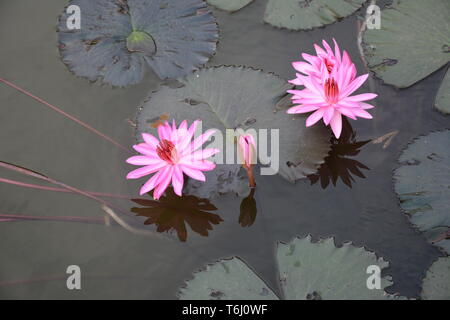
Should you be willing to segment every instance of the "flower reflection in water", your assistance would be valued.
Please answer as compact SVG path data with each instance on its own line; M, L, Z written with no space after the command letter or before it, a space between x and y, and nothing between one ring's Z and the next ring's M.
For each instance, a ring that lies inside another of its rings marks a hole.
M143 199L133 199L132 201L144 207L135 207L130 210L140 216L149 218L143 224L150 225L154 224L157 228L157 232L168 232L175 230L180 241L186 242L188 232L186 226L186 222L193 231L205 237L209 235L209 231L213 229L213 225L217 225L223 221L219 215L210 212L218 209L207 199L201 199L194 196L186 195L180 197L175 194L172 188L166 190L165 195L161 197L159 201Z
M361 170L363 169L370 170L367 166L356 160L348 158L357 156L360 152L362 147L367 144L371 140L363 141L357 141L356 134L353 130L350 123L345 119L343 119L343 128L342 133L339 139L332 137L331 140L332 146L329 155L325 158L325 162L322 164L317 173L308 176L308 178L311 182L311 185L316 184L319 180L323 189L327 188L330 184L331 181L335 187L339 177L344 184L351 188L354 181L354 176L364 179L365 177Z
M240 209L239 224L243 227L248 227L252 226L256 219L257 211L257 206L256 202L254 198L256 188L251 188L250 194L245 198L242 201L240 205Z

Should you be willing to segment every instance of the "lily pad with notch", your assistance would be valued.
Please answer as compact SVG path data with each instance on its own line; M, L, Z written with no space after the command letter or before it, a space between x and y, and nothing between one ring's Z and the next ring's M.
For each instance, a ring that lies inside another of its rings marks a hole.
M394 0L393 4L382 10L381 29L365 30L363 36L363 49L369 68L386 83L401 88L406 88L420 81L449 63L450 59L450 2L446 0L431 0L427 1L417 0L400 1ZM450 86L448 71L439 94L436 105L438 109L445 113L450 113L450 98L448 93Z
M450 130L433 132L425 136L421 136L415 140L404 150L399 159L402 166L394 171L395 191L399 198L401 207L409 216L411 223L424 233L428 240L443 248L450 254L450 241L446 237L450 229L450 204L448 200L450 196Z
M363 6L366 0L351 0L353 1L344 0L269 0L265 12L264 21L276 27L285 28L292 30L309 30L315 28L324 26L335 22L352 14Z
M222 10L230 12L234 12L239 10L250 4L253 0L207 0L207 3Z
M203 0L70 0L69 5L79 6L81 14L81 29L70 29L67 22L72 16L65 11L59 18L58 31L59 48L62 60L75 75L94 81L99 79L114 86L125 86L135 84L142 80L147 64L162 79L181 77L204 65L215 52L218 39L218 28L215 18Z
M162 114L168 114L170 118L179 122L186 119L189 123L198 119L202 120L203 131L214 128L221 131L224 138L226 129L267 129L269 142L266 150L271 150L271 138L270 129L276 129L279 133L279 174L291 182L304 177L315 172L317 168L324 160L330 148L330 132L323 126L305 127L305 118L301 116L294 116L286 114L286 109L276 105L291 86L284 80L275 75L245 67L222 66L202 69L180 80L180 86L175 88L163 85L157 91L152 93L141 109L137 119L138 129L138 140L142 132L156 133L155 129L148 125L148 121ZM244 182L248 193L248 184L239 164L218 164L216 169L206 174L207 182L193 186L190 181L185 190L197 190L191 193L203 197L209 197L222 192L242 191ZM226 159L222 151L221 156Z
M333 238L324 239L313 243L310 236L301 239L297 238L288 244L279 243L276 253L276 257L278 264L280 286L282 291L280 294L275 293L246 263L239 258L235 257L206 266L206 269L195 273L193 279L188 281L179 291L179 298L185 300L209 299L238 300L261 300L266 299L311 300L318 299L374 300L391 299L395 297L385 293L384 289L393 283L389 276L381 277L381 290L370 290L367 285L368 280L367 267L383 269L389 266L387 262L361 247L356 247L350 243L345 243L340 247L336 247Z

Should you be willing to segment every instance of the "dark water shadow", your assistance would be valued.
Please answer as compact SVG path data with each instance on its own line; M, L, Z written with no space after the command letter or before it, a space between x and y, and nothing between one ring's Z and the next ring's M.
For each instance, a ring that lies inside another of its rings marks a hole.
M366 177L361 170L371 170L366 165L356 160L349 158L357 156L361 152L361 148L371 141L370 140L358 141L356 133L347 119L343 118L343 128L342 133L339 139L335 139L334 135L331 139L332 146L329 155L325 158L325 162L321 165L316 173L308 176L308 178L311 182L312 186L320 181L321 187L325 189L330 186L330 182L334 187L339 179L350 188L352 188L352 184L356 182L355 177L365 179Z
M213 225L219 225L223 220L219 215L209 212L217 210L217 207L208 200L189 195L185 195L180 197L175 194L172 188L169 188L159 201L142 199L133 199L132 201L144 207L134 207L130 210L139 216L147 218L144 223L146 225L154 225L157 227L156 231L162 233L175 231L180 241L186 242L188 235L188 230L186 227L186 222L193 231L205 237L209 236L209 231L213 230Z

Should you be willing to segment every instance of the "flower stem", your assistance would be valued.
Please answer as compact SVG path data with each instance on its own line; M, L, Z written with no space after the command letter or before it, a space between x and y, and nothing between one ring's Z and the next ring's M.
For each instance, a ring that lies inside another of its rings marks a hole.
M25 183L13 180L2 178L0 176L0 182L23 187L41 190L42 190L65 193L74 193L71 191L66 189L60 188L50 187L37 185L33 184ZM130 200L136 198L132 196L122 195L112 194L86 191L86 193L88 193L95 196L121 199Z
M254 176L253 165L249 165L251 166L244 166L244 167L246 170L248 176L249 182L249 187L251 188L255 188L256 186L255 178Z
M61 187L74 193L79 194L96 201L104 205L116 208L120 212L126 215L131 216L132 214L121 209L116 206L112 205L106 201L100 198L95 195L89 193L70 186L41 174L22 167L17 166L6 162L0 161L0 167L22 174L42 180L47 182Z
M35 220L44 221L49 221L72 222L79 222L90 223L105 224L105 219L97 218L80 217L70 216L61 217L47 216L46 217L42 216L17 215L6 214L0 214L0 222L26 221L31 221Z
M0 82L2 82L8 86L22 93L48 107L60 114L73 121L92 132L113 144L117 147L128 152L132 152L130 150L119 143L110 137L87 124L73 116L65 112L59 108L36 96L29 92L6 80L0 77Z

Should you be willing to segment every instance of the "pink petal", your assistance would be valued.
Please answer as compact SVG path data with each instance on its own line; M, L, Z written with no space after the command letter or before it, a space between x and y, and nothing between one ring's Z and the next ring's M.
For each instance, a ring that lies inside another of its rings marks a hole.
M153 197L154 199L158 200L167 188L169 185L172 179L174 168L173 166L168 166L165 171L161 173L161 177L159 180L158 184L155 189L153 193Z
M180 162L184 167L188 167L191 169L203 171L209 171L213 170L216 166L213 162L207 160L204 160L200 161L184 161Z
M169 124L167 122L163 125L158 126L158 133L160 140L166 139L164 140L170 140L171 135L172 131Z
M289 109L287 111L288 114L296 114L307 113L319 109L319 107L318 106L308 105L306 106L296 106Z
M341 56L340 49L335 39L333 37L333 40L335 48L335 56L338 62L340 63L341 61Z
M172 183L174 190L175 194L179 195L177 196L182 196L182 192L184 181L183 174L181 168L178 166L174 166L174 169L172 177Z
M376 108L372 105L367 103L361 102L359 103L361 108L366 110Z
M322 49L319 45L315 44L314 45L314 46L316 53L317 56L325 56L327 55L326 51Z
M307 75L312 71L313 71L313 67L309 64L305 62L293 62L292 65L294 68L295 69L300 72Z
M336 138L339 138L342 130L342 118L340 113L338 112L336 112L331 120L330 124L333 132Z
M206 181L206 177L204 175L200 170L192 169L187 166L183 165L180 165L180 167L185 174L190 177L196 180L203 181L203 182Z
M322 40L322 44L326 50L327 52L328 57L334 57L333 51L332 50L328 43L324 40Z
M168 164L163 161L161 161L161 162L143 167L140 168L132 171L128 174L126 178L129 179L137 179L142 177L153 173L163 168Z
M154 164L158 163L162 161L160 158L144 156L134 156L127 159L126 162L133 165L137 165L142 166Z
M313 125L319 121L322 117L325 111L325 108L321 108L319 109L307 118L306 122L306 126L309 127Z
M366 111L362 109L358 109L356 108L352 110L354 114L358 117L367 119L371 119L373 118L371 114L370 114Z
M337 110L342 114L354 120L356 120L356 118L352 111L353 109L351 108L347 108L339 105Z
M155 187L159 180L161 176L161 172L163 171L160 171L154 175L142 186L140 190L140 194L141 196L151 191Z
M142 154L149 156L157 157L157 154L155 149L154 149L149 145L145 143L140 143L142 144L134 145L133 147L136 151Z
M343 100L347 101L358 102L362 101L371 100L377 97L379 95L372 93L367 93L363 94L352 96L347 97Z
M146 143L152 147L152 148L156 148L159 144L159 140L155 137L152 135L147 133L143 133L142 136L145 142Z
M346 90L341 91L340 96L341 99L348 96L355 91L361 87L367 79L369 75L367 74L360 76L351 82L345 89Z
M190 150L194 151L200 148L205 142L209 140L212 135L217 131L213 129L209 129L211 130L208 130L204 133L195 139L191 144L192 149Z
M325 125L329 125L330 122L334 115L335 111L334 107L330 106L331 107L325 108L325 112L323 116L323 120L325 124Z
M220 150L215 148L209 148L205 149L202 149L195 152L191 154L184 156L183 159L187 158L191 160L191 161L207 159L216 154L220 152Z
M295 78L297 79L289 80L288 82L297 86L299 86L303 85L303 83L299 78Z

